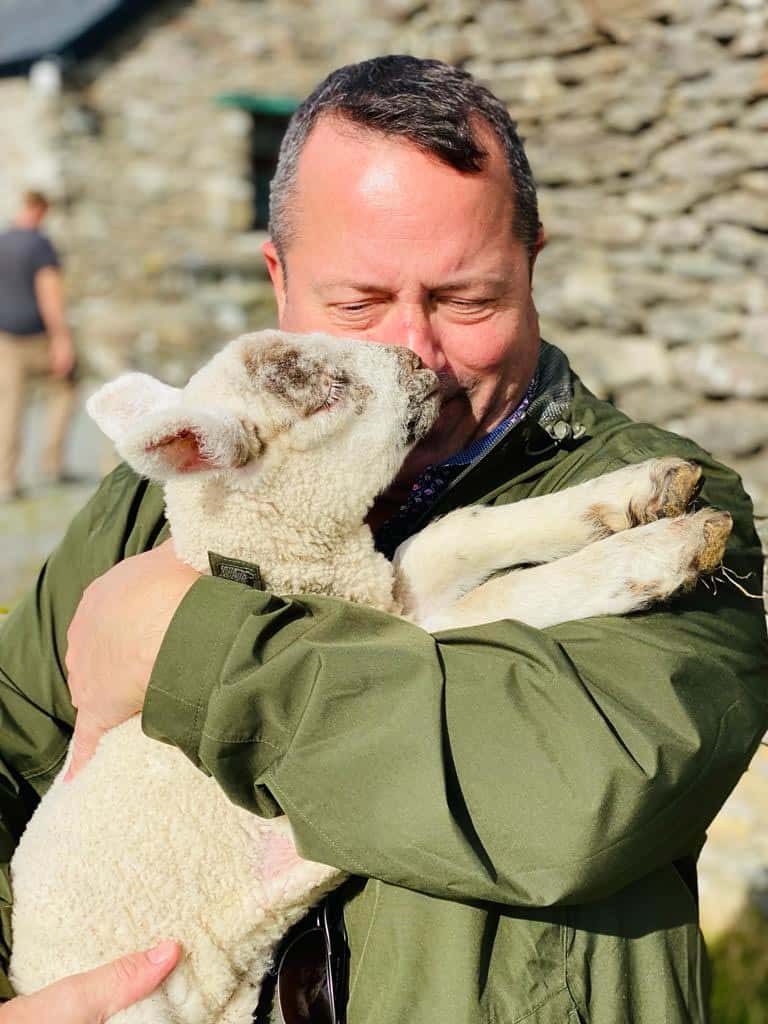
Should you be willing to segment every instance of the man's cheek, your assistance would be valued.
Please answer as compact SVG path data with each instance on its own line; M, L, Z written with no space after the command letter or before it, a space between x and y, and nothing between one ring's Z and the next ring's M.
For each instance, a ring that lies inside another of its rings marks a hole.
M471 376L491 374L498 372L506 363L515 346L515 334L499 331L486 331L481 334L478 332L466 331L461 339L457 339L452 345L452 353L455 358L451 359L458 376L461 371Z
M281 330L298 333L309 333L315 331L322 331L327 329L327 324L323 317L323 307L313 309L311 305L300 299L294 298L289 291L283 308L278 310L279 316L279 326Z

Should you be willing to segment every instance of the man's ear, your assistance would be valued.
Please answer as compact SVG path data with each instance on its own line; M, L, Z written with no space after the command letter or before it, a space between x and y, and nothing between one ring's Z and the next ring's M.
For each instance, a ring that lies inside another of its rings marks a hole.
M547 244L548 238L543 224L539 223L533 257L534 262L542 250Z
M529 283L532 283L534 267L538 256L547 243L548 239L543 225L539 222L536 241L534 247L533 252L529 254Z
M278 309L278 322L282 321L286 300L286 283L283 265L273 241L269 239L262 244L261 248L272 284Z

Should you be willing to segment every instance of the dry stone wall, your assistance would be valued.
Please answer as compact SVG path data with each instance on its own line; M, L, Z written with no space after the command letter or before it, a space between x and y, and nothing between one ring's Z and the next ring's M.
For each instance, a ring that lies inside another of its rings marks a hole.
M0 166L0 223L7 221L14 214L18 197L26 188L37 187L56 195L62 195L64 187L61 162L62 154L60 143L60 122L57 105L52 104L25 79L11 79L0 82L0 144L3 156Z
M99 365L161 347L171 352L248 325L265 301L257 271L257 240L247 233L252 211L247 171L250 116L214 105L217 93L243 90L300 97L333 66L381 52L412 52L459 62L505 98L519 123L537 179L548 242L537 267L536 293L545 335L563 346L594 389L632 413L688 433L741 469L762 513L768 515L768 464L761 454L768 441L768 10L760 0L497 0L481 4L472 0L388 0L375 6L358 1L211 0L168 4L79 70L60 99L47 103L17 80L0 83L5 133L14 143L13 176L0 179L6 198L23 177L50 184L67 199L55 225L65 245L83 342Z
M125 366L153 367L173 382L182 378L206 350L236 332L269 323L274 315L250 224L252 199L248 182L249 116L214 105L217 93L240 90L301 97L334 66L387 52L408 52L458 63L486 81L509 105L525 140L537 180L548 243L538 261L535 288L545 336L565 349L592 389L634 415L689 435L739 469L755 502L764 541L768 538L768 7L763 0L384 0L374 5L358 0L179 0L167 3L75 73L58 99L32 97L24 81L0 81L5 135L13 137L13 170L0 168L0 193L40 179L65 200L52 226L67 253L74 314L83 351L95 371L106 376ZM736 903L762 863L768 811L759 785L738 791L722 820L727 838L708 847L706 882L714 893L740 878ZM735 807L739 826L728 831Z

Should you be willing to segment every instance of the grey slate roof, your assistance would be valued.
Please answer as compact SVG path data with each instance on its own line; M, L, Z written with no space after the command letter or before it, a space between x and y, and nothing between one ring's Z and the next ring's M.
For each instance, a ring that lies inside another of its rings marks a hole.
M81 56L122 23L151 6L144 0L0 0L0 75L24 73L34 61L46 56L56 55L75 58Z

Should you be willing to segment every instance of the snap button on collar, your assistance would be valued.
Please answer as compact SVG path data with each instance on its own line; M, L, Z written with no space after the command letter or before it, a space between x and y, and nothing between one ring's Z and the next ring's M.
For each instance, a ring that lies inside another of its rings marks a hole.
M552 436L560 442L570 435L571 431L570 425L564 421L560 420L553 424L549 431Z

